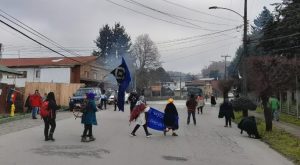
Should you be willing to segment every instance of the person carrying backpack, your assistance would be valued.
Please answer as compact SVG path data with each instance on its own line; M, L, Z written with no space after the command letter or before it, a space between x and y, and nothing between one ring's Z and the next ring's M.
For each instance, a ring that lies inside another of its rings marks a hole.
M55 96L53 92L49 92L46 99L42 104L41 111L40 109L40 114L43 120L45 125L44 130L45 141L52 140L50 141L55 141L55 138L54 140L53 136L56 126L56 112L58 108L57 104L56 103ZM51 125L50 131L49 133L49 128Z

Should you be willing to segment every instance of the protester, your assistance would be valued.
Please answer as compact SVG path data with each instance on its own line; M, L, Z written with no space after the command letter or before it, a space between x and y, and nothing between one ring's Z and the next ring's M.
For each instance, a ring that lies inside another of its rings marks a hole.
M172 130L172 136L178 136L175 131L176 130L179 128L178 123L178 113L176 107L173 103L173 98L169 98L168 101L168 103L165 108L164 113L164 123L166 128L165 128L164 132L164 136L166 136L166 132L169 132L167 131Z
M270 108L271 108L272 112L272 117L273 121L275 119L277 121L279 121L279 113L280 105L279 100L274 96L276 95L272 95L269 99L268 103Z
M97 109L96 104L94 98L95 100L95 94L93 93L88 93L87 96L87 102L85 108L84 107L81 123L84 124L84 130L82 136L81 142L85 142L94 141L95 139L93 135L92 129L92 125L97 125L96 113ZM86 138L88 137L89 139Z
M25 102L25 106L27 109L27 113L30 113L32 111L32 107L30 102L30 98L31 96L29 93L28 96Z
M38 90L35 90L35 92L32 96L31 94L30 101L30 103L32 107L32 119L37 119L37 117L36 116L42 104L42 97L40 95Z
M55 138L54 140L53 136L56 126L56 112L58 108L57 104L56 103L55 96L53 92L49 92L45 101L48 102L48 107L49 115L45 117L43 117L44 122L45 126L44 131L45 141L52 140L50 141L55 141ZM50 131L49 133L49 126L51 126Z
M100 109L103 110L103 106L104 104L104 109L106 109L107 99L107 97L105 93L107 91L103 90L101 93L100 97L101 97Z
M200 95L197 97L197 101L198 105L197 107L198 113L199 115L199 109L201 112L202 115L203 113L203 108L205 104L204 98Z
M132 132L131 131L131 136L136 136L136 132L139 128L140 126L144 126L143 127L145 131L146 137L149 138L152 134L148 132L147 125L146 113L147 113L150 108L151 107L147 107L145 103L145 98L142 96L140 96L139 100L133 110L132 110L129 122L131 123L134 119L136 123L136 125Z
M216 104L216 100L214 95L211 95L211 106L215 106Z
M187 108L188 110L188 114L187 123L189 126L190 120L190 116L192 115L193 117L193 121L195 126L196 124L195 111L197 106L197 102L196 102L194 94L191 94L190 98L189 99L186 103Z
M128 100L130 103L130 111L131 113L136 104L138 100L138 96L137 92L133 91L134 92L131 92L128 98Z
M116 111L117 107L118 99L118 95L117 91L115 91L114 96L114 111Z
M232 119L236 118L234 116L232 104L229 102L228 98L225 98L224 102L221 104L219 114L219 118L222 118L224 115L225 119L225 126L223 127L228 127L228 124L230 128L231 126L231 119Z

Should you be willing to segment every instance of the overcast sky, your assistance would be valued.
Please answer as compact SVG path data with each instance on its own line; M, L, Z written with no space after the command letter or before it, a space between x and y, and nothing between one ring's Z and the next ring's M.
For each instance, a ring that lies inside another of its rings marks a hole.
M200 73L202 68L208 65L213 61L225 60L220 55L229 55L233 57L237 48L242 42L242 37L243 29L233 30L213 35L199 36L233 28L244 23L241 17L229 11L223 10L208 10L208 6L218 6L232 9L243 15L243 10L244 0L135 0L135 1L159 11L172 15L172 17L129 3L130 0L0 0L0 9L6 12L31 27L67 48L77 52L82 55L89 55L95 47L94 41L99 34L99 29L105 24L114 25L115 22L120 22L125 28L134 43L137 36L143 34L148 34L153 41L157 43L161 57L160 59L163 63L163 67L167 70L195 73ZM12 58L41 56L44 57L51 55L48 51L4 25L0 23L0 43L4 44L3 56ZM279 0L248 0L248 19L252 25L254 20L261 11L263 6L267 6L272 12L273 8L269 4L281 1ZM38 39L47 45L53 47L51 44ZM139 12L139 14L128 9L129 8ZM0 16L0 19L7 22L4 18ZM70 57L69 53L62 52ZM180 7L179 4L188 8Z

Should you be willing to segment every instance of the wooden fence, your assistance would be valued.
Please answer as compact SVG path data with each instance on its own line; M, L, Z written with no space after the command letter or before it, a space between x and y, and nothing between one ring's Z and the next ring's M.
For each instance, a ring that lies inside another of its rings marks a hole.
M57 104L63 106L68 106L69 104L69 97L71 97L76 90L84 86L84 84L76 83L66 84L68 83L50 83L32 82L26 82L25 87L24 99L25 101L28 95L28 94L32 94L36 91L34 90L39 90L39 92L43 98L44 93L54 92Z

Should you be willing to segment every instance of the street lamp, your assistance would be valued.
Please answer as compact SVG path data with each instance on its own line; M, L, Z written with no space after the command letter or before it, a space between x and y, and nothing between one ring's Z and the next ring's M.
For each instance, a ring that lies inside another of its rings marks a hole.
M243 18L244 23L244 27L243 42L243 51L244 49L243 55L244 59L248 56L247 39L247 0L244 0L244 16L243 16L237 12L231 9L226 8L222 7L214 6L209 7L209 9L222 9L227 10L233 12ZM247 84L246 67L246 63L242 64L242 69L244 73L243 75L243 79L242 90L244 95L247 96ZM245 60L244 61L245 63Z

